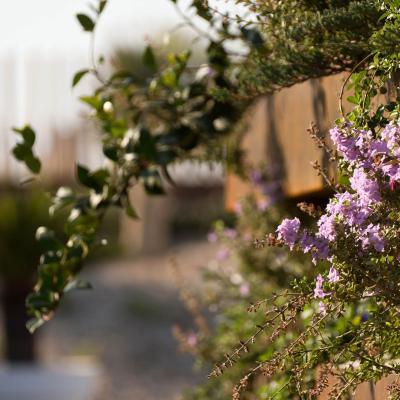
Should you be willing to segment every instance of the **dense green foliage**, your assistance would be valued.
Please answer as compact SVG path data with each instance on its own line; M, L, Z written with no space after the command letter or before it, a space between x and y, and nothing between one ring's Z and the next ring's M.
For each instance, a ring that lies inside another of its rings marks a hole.
M265 338L266 329L261 328L265 323L265 313L268 302L259 299L267 299L276 298L281 305L286 298L286 294L276 295L288 288L293 279L298 279L306 275L310 278L313 274L305 256L288 253L286 249L277 247L256 248L253 243L256 238L262 237L264 233L273 230L284 216L300 213L293 205L282 198L278 181L268 181L266 170L256 171L262 178L254 188L257 196L252 195L242 200L238 206L240 210L236 215L235 227L230 227L221 221L217 221L214 226L215 230L209 234L209 241L218 242L219 248L215 259L210 262L204 273L205 289L197 295L187 295L187 289L182 288L182 297L189 311L193 313L197 328L196 332L185 332L175 327L175 334L182 349L195 355L198 365L209 369L247 339L248 352L217 379L210 379L204 384L187 393L185 398L203 400L209 399L222 400L231 398L233 386L243 377L243 372L252 367L254 363L266 360L276 351L281 350L296 336L302 323L290 330L277 342L266 346L264 341L252 340L254 330L258 328ZM243 398L250 399L267 396L275 393L282 381L282 376L270 382L260 379L256 379L250 382L243 394ZM279 399L286 399L290 397L290 390L282 390ZM203 309L209 309L213 317L211 321L201 313ZM303 319L307 320L314 312L310 309ZM315 378L311 373L309 378L312 385Z
M308 1L304 0L284 1L244 1L240 2L246 4L252 9L255 16L254 26L262 33L265 38L265 45L253 52L245 63L240 80L241 91L245 96L249 94L261 94L292 85L307 79L329 75L351 69L368 55L374 48L371 38L374 32L384 24L380 19L382 12L377 1Z

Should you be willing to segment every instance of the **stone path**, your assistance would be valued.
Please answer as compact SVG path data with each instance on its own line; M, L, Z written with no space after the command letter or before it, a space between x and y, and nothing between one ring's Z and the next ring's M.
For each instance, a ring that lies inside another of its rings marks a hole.
M170 263L171 255L177 259L186 281L195 287L199 285L200 267L205 265L215 254L215 248L204 242L193 242L172 247L167 253L155 256L148 256L126 261L110 262L92 267L83 276L94 285L94 290L71 293L65 300L54 320L41 330L40 349L41 358L50 362L55 362L66 356L92 356L99 362L104 372L104 384L101 400L170 400L179 399L180 392L207 376L205 371L196 373L193 369L193 360L187 355L179 354L176 350L176 343L171 334L171 326L177 323L183 326L191 326L191 320L180 301Z

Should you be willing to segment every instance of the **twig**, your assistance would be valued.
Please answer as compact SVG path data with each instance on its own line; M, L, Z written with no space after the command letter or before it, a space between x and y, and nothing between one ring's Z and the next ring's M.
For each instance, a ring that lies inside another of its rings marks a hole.
M343 110L343 97L345 88L350 79L356 70L365 62L372 56L374 55L374 53L370 53L365 57L358 63L355 66L351 71L350 73L344 82L341 89L339 100L339 111L343 118L345 118Z

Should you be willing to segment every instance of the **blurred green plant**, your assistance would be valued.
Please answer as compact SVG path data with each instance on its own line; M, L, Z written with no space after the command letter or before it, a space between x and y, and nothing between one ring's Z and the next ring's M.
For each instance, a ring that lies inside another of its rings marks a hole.
M3 281L17 283L22 280L26 279L30 282L37 273L37 263L43 250L43 248L35 238L38 227L44 225L49 226L60 234L62 231L63 224L61 218L50 218L48 210L51 203L49 198L40 189L33 189L23 190L14 188L8 189L3 188L0 194L0 257L1 261L0 270L0 276Z
M27 332L25 326L27 319L25 308L25 298L32 289L37 276L37 264L43 248L34 237L38 226L47 225L52 227L58 234L62 234L63 228L63 218L50 218L48 211L50 204L50 198L44 194L42 190L30 188L25 190L21 188L3 186L0 196L0 293L1 307L3 311L4 333L5 344L4 355L8 362L30 362L35 361L35 338Z
M220 220L214 223L214 230L208 234L208 240L213 243L218 243L216 258L210 262L203 275L205 287L200 294L192 294L185 283L180 281L182 298L189 311L193 314L196 330L183 331L179 326L175 326L173 332L179 343L181 350L195 355L197 367L209 369L216 364L235 348L254 334L255 327L265 325L266 308L269 304L259 300L273 298L282 304L286 296L277 294L287 290L293 280L305 276L313 276L312 268L304 255L289 253L285 248L273 247L255 248L254 242L276 226L284 216L299 214L299 210L293 202L285 200L278 180L272 179L266 168L251 171L254 193L241 200L236 206L235 220L233 224L227 224ZM251 341L245 344L247 349L246 354L235 362L217 379L212 379L190 391L184 396L188 399L204 400L208 399L225 400L232 398L232 389L242 377L244 372L256 363L267 359L276 351L282 350L287 344L297 336L303 321L299 321L297 325L286 330L286 335L277 342L266 345L264 341ZM273 394L284 378L284 374L271 381L256 379L250 382L243 393L243 399L267 398ZM294 395L290 388L285 388L275 398L279 400L285 400ZM315 376L311 370L308 377L310 388L314 384ZM304 320L308 319L312 314L312 309L304 314ZM263 335L268 335L268 329L262 329Z

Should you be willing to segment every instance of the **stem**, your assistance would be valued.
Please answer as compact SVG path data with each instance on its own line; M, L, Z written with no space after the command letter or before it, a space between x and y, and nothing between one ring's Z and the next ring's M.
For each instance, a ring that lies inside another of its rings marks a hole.
M356 70L365 62L372 56L375 54L371 53L365 57L353 68L343 84L341 90L339 100L339 111L343 118L345 118L343 108L343 97L345 88L350 79Z

